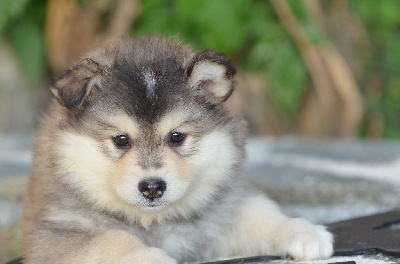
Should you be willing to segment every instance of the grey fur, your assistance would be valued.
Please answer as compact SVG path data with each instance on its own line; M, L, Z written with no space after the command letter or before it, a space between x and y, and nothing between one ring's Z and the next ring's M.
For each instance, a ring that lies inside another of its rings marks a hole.
M224 54L210 51L197 53L175 39L166 39L159 35L112 43L87 54L72 68L52 82L52 90L57 100L53 100L47 115L43 119L39 133L35 143L34 162L26 196L23 221L23 250L27 263L131 263L132 258L142 263L170 263L200 260L243 254L265 254L269 253L286 254L274 241L264 244L262 239L252 248L248 248L248 243L265 237L254 237L241 229L253 228L245 226L241 212L254 203L264 201L265 206L260 204L259 229L269 228L261 221L271 213L271 221L276 225L286 219L267 198L263 198L246 183L243 176L243 161L245 157L246 127L241 119L227 110L223 102L233 93L236 70L231 61ZM124 186L126 180L137 185L136 177L160 177L153 173L161 173L167 180L167 188L164 195L151 202L142 197L136 186ZM174 116L178 112L179 125L190 129L190 139L182 147L170 144L168 135L176 129L167 124L168 132L159 123ZM112 143L112 137L121 132L133 133L129 148L117 148ZM200 73L196 78L205 78L203 84L220 86L202 89L202 81L194 83L192 79L193 72L204 70L207 65L213 65L213 72ZM318 238L326 244L325 251L313 257L326 256L329 252L329 235L323 231L315 231ZM131 131L123 131L114 123L120 117L129 118L118 125L132 124ZM95 166L80 163L83 158L92 161L91 155L103 161ZM209 159L208 152L216 156L208 162L214 162L204 167L197 159ZM118 199L111 195L116 189L108 188L108 180L118 188ZM161 248L141 256L142 248ZM125 171L123 166L135 169L146 175L136 175L134 171ZM69 140L82 141L88 147L82 147ZM130 189L137 199L129 200ZM110 164L101 171L95 171L104 164ZM107 183L94 187L98 180ZM162 208L151 212L151 206ZM70 153L70 149L78 149L78 153ZM237 233L236 237L230 241L228 237ZM174 161L178 168L170 167ZM124 197L126 187L129 195ZM216 89L219 93L209 94ZM231 158L224 161L224 155ZM179 172L171 173L174 168Z

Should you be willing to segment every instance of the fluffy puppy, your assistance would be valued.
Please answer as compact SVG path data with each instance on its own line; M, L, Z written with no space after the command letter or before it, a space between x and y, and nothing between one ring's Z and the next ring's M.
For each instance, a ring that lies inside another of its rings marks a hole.
M245 127L240 118L228 111L224 103L231 95L235 85L236 70L230 59L221 53L210 51L196 52L176 39L167 39L160 36L150 36L111 43L86 54L77 64L52 81L51 88L54 98L43 120L35 142L33 166L26 195L23 219L23 254L27 263L171 263L209 260L224 257L262 255L278 255L301 259L328 258L332 253L332 235L321 226L315 226L302 219L291 219L280 213L275 203L249 186L242 174L245 155Z

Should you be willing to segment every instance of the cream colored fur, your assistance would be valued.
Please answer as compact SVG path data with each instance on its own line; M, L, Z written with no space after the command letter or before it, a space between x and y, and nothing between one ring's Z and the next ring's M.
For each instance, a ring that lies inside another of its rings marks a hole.
M242 174L245 155L245 126L240 118L227 111L223 103L231 94L234 88L236 71L232 63L224 54L207 51L197 54L179 42L154 36L133 42L118 42L87 54L83 60L57 79L51 86L55 97L43 121L35 143L33 165L24 202L23 227L23 253L26 264L61 264L82 263L93 264L116 263L176 263L242 256L267 255L278 255L302 260L327 258L333 253L333 237L324 227L313 225L303 219L291 219L283 215L275 204L248 184ZM142 182L149 179L161 180L166 184L161 196L150 200L140 188ZM129 145L121 146L115 142L115 137L122 135L129 137ZM182 133L186 138L177 145L170 139L173 133ZM115 69L117 62L120 68Z
M194 73L190 80L191 85L194 87L198 86L202 81L213 81L214 85L210 86L206 91L211 94L217 98L221 98L226 96L229 91L231 87L231 82L225 79L220 77L225 75L226 70L223 66L219 65L209 62L202 62L195 65L193 71Z
M165 219L170 219L178 215L185 215L188 208L203 207L209 200L214 185L218 184L236 161L235 159L232 139L224 131L213 131L202 140L199 147L200 151L195 156L191 157L187 161L177 160L168 149L164 155L167 167L157 170L144 170L132 162L141 154L134 151L127 152L117 166L103 155L98 148L95 140L89 137L67 132L60 132L58 144L60 167L65 168L62 173L68 172L67 177L62 177L66 182L83 190L88 193L93 203L99 207L104 207L111 211L123 211L132 223L139 221L143 226L147 226L154 221L161 222ZM165 202L159 209L144 209L139 206L146 201L137 190L137 185L142 178L152 175L162 175L172 188L171 193L166 193ZM160 121L159 130L161 134L167 131L183 129L188 131L179 120L177 115L172 114L167 116ZM126 116L120 115L112 119L115 127L123 126L117 131L132 131L133 136L137 133L138 125ZM180 200L190 189L191 193L185 200ZM113 148L111 140L107 139L105 141L109 147ZM224 148L214 148L216 144ZM129 160L125 164L121 165L124 160ZM168 207L171 202L175 206ZM193 186L188 186L190 181ZM191 140L189 135L187 142Z
M224 131L214 131L202 140L199 153L189 159L189 163L196 168L189 171L186 176L178 172L182 164L168 157L171 153L166 152L166 169L159 170L145 171L133 165L125 165L120 169L112 172L113 164L103 156L96 147L96 142L91 138L70 133L60 133L59 149L62 165L70 173L70 177L63 178L70 184L77 185L90 195L92 201L96 206L117 212L124 212L131 223L139 223L146 228L155 222L161 224L167 220L179 216L184 217L189 208L202 208L209 202L213 188L219 181L223 180L232 165L236 162L231 138ZM216 230L215 236L222 239L217 239L212 244L211 251L205 252L204 259L225 256L247 256L264 254L279 255L284 255L288 254L296 259L307 259L328 258L332 253L332 235L320 226L315 226L302 219L290 219L281 214L276 205L265 197L256 193L248 193L236 207L230 221L230 225L223 229ZM155 210L140 208L142 196L135 189L142 175L162 175L172 189L177 190L166 196L165 204ZM49 213L47 219L61 224L67 222L74 222L89 229L93 224L89 219L74 215L67 211L55 211ZM164 253L157 249L146 249L138 255L133 254L131 259L143 259L143 264L147 261L165 259L165 264L172 260ZM159 126L160 134L180 127L178 114L171 114L162 119ZM137 134L138 126L126 116L113 117L115 127L122 124L121 131L131 131ZM172 234L164 243L167 251L174 253L186 244L184 236L175 238ZM85 257L85 263L90 263L91 255L101 254L96 251L89 256ZM98 248L97 241L103 239L102 235L93 242ZM133 153L128 159L136 160ZM145 260L146 252L149 256L150 260ZM186 199L180 200L183 195L187 195ZM215 144L224 148L214 148ZM122 257L128 259L128 255ZM169 207L170 202L174 205Z

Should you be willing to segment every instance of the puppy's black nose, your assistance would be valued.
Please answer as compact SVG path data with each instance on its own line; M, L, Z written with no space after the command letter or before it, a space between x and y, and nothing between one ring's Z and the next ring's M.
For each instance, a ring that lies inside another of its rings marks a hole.
M138 188L139 186L139 190L143 195L144 197L152 201L156 198L160 198L162 196L166 189L166 182L160 179L145 179L140 182Z

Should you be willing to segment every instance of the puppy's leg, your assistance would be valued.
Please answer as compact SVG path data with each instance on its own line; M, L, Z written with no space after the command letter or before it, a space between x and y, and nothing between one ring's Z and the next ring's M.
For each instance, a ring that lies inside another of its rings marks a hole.
M54 234L51 236L43 237L46 241L37 241L36 248L40 254L36 255L34 247L26 259L26 264L41 263L76 263L99 264L125 264L138 263L149 264L156 263L177 264L177 262L166 254L163 250L156 248L148 247L144 245L137 239L124 231L108 231L103 233L93 236L86 241L82 241L82 236L69 236L60 240L58 238L52 239ZM42 249L47 246L47 251L38 249L38 245Z
M165 263L172 264L177 262L168 256L165 252L160 249L147 247L145 246L131 235L123 231L110 231L97 236L91 240L89 245L80 252L83 253L76 257L76 263L119 263L123 264L140 263ZM93 260L102 260L99 262L93 262Z
M237 209L234 222L230 229L227 232L226 238L218 246L220 251L232 255L240 255L244 256L259 255L272 255L289 256L297 260L307 260L329 258L333 252L333 236L322 226L313 225L304 219L297 218L295 219L284 216L279 210L274 203L265 197L260 195L247 198Z

